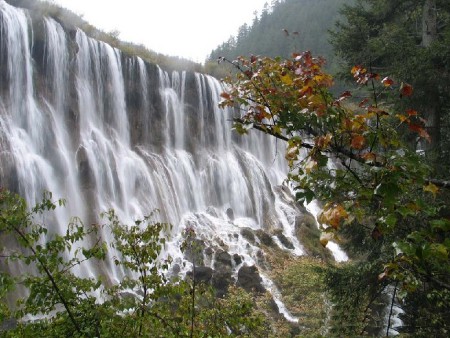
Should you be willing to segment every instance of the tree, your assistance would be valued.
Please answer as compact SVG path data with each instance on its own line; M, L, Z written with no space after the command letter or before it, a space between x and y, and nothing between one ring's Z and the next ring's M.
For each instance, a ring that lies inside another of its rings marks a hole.
M364 259L356 260L358 266L350 272L357 272L358 278L349 278L363 287L362 296L364 314L359 325L347 325L350 331L337 331L341 334L364 334L370 325L370 308L389 286L408 305L420 298L435 297L442 306L432 307L429 302L418 305L422 314L429 310L433 322L426 327L411 326L404 328L425 334L445 334L449 329L446 319L450 297L450 288L447 281L450 276L448 257L450 246L449 231L450 221L443 214L447 209L445 201L447 193L436 185L446 186L446 182L440 182L430 179L431 169L420 153L403 141L406 133L425 142L432 141L418 112L412 109L398 110L389 102L400 95L407 103L412 99L413 87L406 82L398 83L388 77L382 77L361 66L353 67L351 73L358 84L372 89L369 97L350 102L351 92L345 92L335 99L330 92L333 79L322 70L324 60L314 57L307 51L288 59L260 57L240 58L234 61L222 60L234 64L240 72L225 79L227 89L222 95L221 106L238 107L240 112L234 120L234 130L243 134L255 129L287 142L286 157L290 167L288 178L299 202L308 202L316 199L323 203L323 210L319 218L323 231L321 242L324 246L330 238L341 239L344 246ZM334 278L330 275L330 288L342 284L343 278ZM416 320L422 319L416 313L408 312ZM352 284L348 296L354 295Z
M339 21L333 31L331 40L335 50L344 62L344 71L356 64L361 65L375 72L381 71L393 77L409 83L417 89L409 107L423 112L423 117L427 120L426 129L431 136L431 142L418 144L419 148L426 150L428 157L434 161L436 175L446 171L448 167L448 142L449 126L447 121L450 113L449 98L450 75L449 71L450 31L450 3L444 0L401 0L397 1L381 0L358 0L352 5L345 5L341 11L343 19ZM396 101L400 108L404 102Z
M65 234L49 233L47 224L41 224L39 220L51 220L53 210L64 204L64 200L52 201L49 193L45 194L43 200L31 209L22 198L5 190L0 190L0 235L3 243L14 242L13 246L7 249L0 245L0 257L3 270L0 275L0 324L12 317L18 320L15 327L5 330L0 326L1 337L146 337L150 336L163 337L239 337L268 336L269 330L261 313L255 310L252 296L237 288L232 288L227 296L218 299L210 287L200 283L194 284L187 280L167 277L168 262L158 258L165 243L164 230L170 225L155 221L153 214L128 225L122 224L113 211L105 212L106 224L86 226L78 219L74 219L68 226ZM74 268L95 259L99 265L107 257L108 247L97 234L100 228L111 232L114 261L109 263L121 266L126 273L116 284L105 283L102 275L84 279L73 272ZM13 295L17 285L25 286L22 297L12 306L7 301L7 297ZM29 268L17 274L8 271L4 267L13 262L21 262ZM36 320L27 322L24 316L33 316ZM94 243L90 248L85 243Z

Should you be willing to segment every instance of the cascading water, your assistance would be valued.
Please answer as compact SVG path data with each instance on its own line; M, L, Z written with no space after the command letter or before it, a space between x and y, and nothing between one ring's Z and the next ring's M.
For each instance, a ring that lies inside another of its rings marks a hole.
M80 30L69 31L49 17L38 23L32 21L24 10L14 8L0 0L0 185L18 192L32 205L46 191L52 191L54 196L68 199L67 208L59 209L52 231L61 233L71 216L78 216L86 222L95 222L99 213L113 208L125 224L149 214L155 207L161 210L160 218L174 225L164 254L172 257L179 266L185 259L180 250L183 230L189 227L195 230L200 240L210 247L227 251L231 256L238 255L241 259L233 264L234 271L245 265L258 265L260 248L240 234L242 229L280 230L292 245L288 247L275 236L274 240L281 248L295 255L303 255L303 249L294 232L295 218L301 211L283 197L283 189L273 189L284 180L287 169L284 162L282 145L262 135L254 135L236 140L231 130L232 111L218 109L221 87L218 81L206 75L165 71L136 57L126 57L117 49L88 37ZM119 279L124 272L111 265L98 271L94 265L78 273L87 275L106 274L111 281ZM261 271L264 285L278 298L275 285ZM278 299L277 303L287 319L295 321ZM216 262L214 254L204 261L213 268ZM33 36L29 35L37 24L41 29ZM184 272L191 266L187 263Z

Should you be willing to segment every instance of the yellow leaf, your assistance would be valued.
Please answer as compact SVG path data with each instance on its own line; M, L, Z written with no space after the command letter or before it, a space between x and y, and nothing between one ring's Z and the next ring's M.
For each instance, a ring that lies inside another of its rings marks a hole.
M272 127L272 132L275 134L281 134L282 130L280 126L276 125Z
M340 226L341 220L343 220L347 219L349 215L348 214L344 208L340 205L333 205L331 206L326 206L323 211L319 217L319 221L328 225L335 229L336 229Z
M437 186L430 182L428 185L424 186L423 185L423 189L424 191L432 193L435 198L436 196L436 195L439 190L439 188Z
M305 166L305 171L308 175L309 174L317 167L317 162L314 160L310 160Z
M289 85L291 85L293 81L289 74L288 74L281 76L281 80L284 84Z
M329 241L333 239L333 235L330 233L321 233L320 238L320 242L323 247L326 247Z
M293 145L294 146L289 146L286 152L285 158L288 160L296 160L298 156L299 152L299 148L297 146Z
M327 147L330 143L332 138L332 134L330 133L328 133L324 136L322 136L316 137L315 142L316 145L321 149L323 149Z

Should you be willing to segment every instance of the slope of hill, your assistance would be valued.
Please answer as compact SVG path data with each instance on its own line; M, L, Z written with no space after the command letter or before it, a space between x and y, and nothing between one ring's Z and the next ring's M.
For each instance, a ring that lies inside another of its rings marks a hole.
M279 56L285 58L290 56L292 52L310 50L314 55L323 56L328 62L328 68L331 73L337 68L337 60L330 45L328 30L332 28L339 16L339 10L343 4L349 3L353 0L274 0L270 7L267 3L260 16L256 15L251 26L245 24L240 27L237 35L231 37L210 53L209 60L209 72L216 74L213 64L220 56L231 60L241 55L246 56L252 54L272 57Z

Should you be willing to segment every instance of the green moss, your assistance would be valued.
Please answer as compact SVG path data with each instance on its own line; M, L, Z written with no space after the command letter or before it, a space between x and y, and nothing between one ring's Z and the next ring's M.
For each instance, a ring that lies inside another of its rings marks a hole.
M298 239L302 244L305 250L308 255L316 258L320 258L326 261L332 261L333 259L332 255L329 250L323 247L320 242L320 236L321 232L317 227L315 219L312 215L305 215L301 219L296 220L296 235Z
M330 307L326 300L324 283L326 264L321 260L316 258L308 257L291 258L287 256L278 254L268 256L272 269L270 276L282 293L282 300L293 316L299 318L299 324L290 327L290 337L317 337L322 335L326 332L328 314Z

